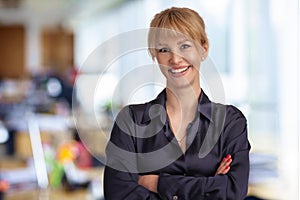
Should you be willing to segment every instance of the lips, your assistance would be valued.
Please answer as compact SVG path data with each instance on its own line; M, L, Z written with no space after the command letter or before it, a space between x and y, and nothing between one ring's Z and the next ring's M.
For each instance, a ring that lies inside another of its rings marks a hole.
M188 67L175 68L168 69L170 70L168 71L175 75L177 75L181 74L185 72L189 69L189 67L192 67L190 66L186 66Z

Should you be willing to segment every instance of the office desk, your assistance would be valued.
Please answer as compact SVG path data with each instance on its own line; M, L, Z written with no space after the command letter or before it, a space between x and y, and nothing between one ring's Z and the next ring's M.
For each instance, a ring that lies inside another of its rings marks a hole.
M5 194L4 199L5 200L54 200L84 200L91 199L88 190L84 189L77 190L70 192L65 191L62 189L52 189L48 191L30 190L26 191L22 191L10 194Z
M4 200L21 200L19 199L26 200L73 200L91 200L94 194L93 194L92 188L90 188L84 189L78 189L71 191L67 191L62 188L52 188L45 190L33 189L20 191L16 191L12 193L6 193L4 196ZM99 181L102 183L103 173L103 169L104 168L101 167L97 168L92 168L88 170L87 171L87 175L90 180ZM99 189L96 185L97 188L93 188L95 190L97 190L98 195L103 193L102 192L102 187L100 184Z

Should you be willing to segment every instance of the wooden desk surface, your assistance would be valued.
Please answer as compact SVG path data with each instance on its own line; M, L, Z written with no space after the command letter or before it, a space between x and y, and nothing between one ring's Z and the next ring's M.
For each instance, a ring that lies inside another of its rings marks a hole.
M4 196L4 200L88 200L92 199L91 195L91 191L88 190L90 189L77 189L73 191L67 191L62 188L58 188L54 189L50 188L52 189L43 190L35 189L22 191L18 191L11 193L6 193ZM103 175L103 168L92 168L88 170L87 171L87 175L89 179L94 180L102 181ZM100 191L103 188L99 188Z
M5 194L4 199L5 200L54 200L70 200L68 199L75 200L82 200L89 199L89 194L88 190L83 189L77 190L70 192L60 189L52 189L48 191L31 190L16 192L12 194Z

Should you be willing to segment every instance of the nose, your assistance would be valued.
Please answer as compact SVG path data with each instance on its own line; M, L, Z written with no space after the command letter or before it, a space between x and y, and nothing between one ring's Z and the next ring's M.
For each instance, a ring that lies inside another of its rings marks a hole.
M169 60L171 64L179 64L182 60L183 59L181 55L179 53L175 52L172 51L171 53L170 60Z

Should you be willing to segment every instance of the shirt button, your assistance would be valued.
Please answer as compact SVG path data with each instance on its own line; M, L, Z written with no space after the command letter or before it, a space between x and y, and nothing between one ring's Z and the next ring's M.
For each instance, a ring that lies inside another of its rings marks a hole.
M173 198L173 200L178 200L178 196L176 195L174 195Z

